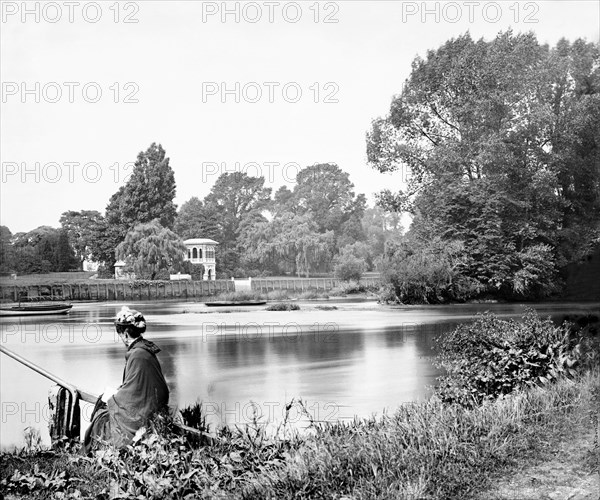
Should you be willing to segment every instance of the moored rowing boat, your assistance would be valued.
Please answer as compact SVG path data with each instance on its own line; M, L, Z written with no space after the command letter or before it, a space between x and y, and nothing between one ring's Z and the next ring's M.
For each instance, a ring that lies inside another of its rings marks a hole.
M62 303L40 304L28 304L4 305L0 306L0 316L23 316L38 315L61 314L67 314L73 306L70 304Z

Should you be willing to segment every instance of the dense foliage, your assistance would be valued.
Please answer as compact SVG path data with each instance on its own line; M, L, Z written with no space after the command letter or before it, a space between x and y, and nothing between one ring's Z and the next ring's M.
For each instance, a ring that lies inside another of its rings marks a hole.
M46 226L41 226L29 232L12 235L9 229L5 226L0 226L0 272L16 272L21 274L36 273L59 272L74 270L78 268L78 261L71 245L66 231Z
M464 245L459 241L444 241L439 238L435 238L430 242L426 244L411 240L388 244L382 266L382 276L387 285L384 300L403 303L439 303L451 300L460 301L477 294L478 283L462 274L469 258L465 253Z
M571 43L563 39L553 48L539 44L532 33L515 35L509 30L490 41L474 40L467 34L451 40L414 61L411 73L400 95L394 98L388 116L374 121L367 137L367 153L370 164L381 172L408 170L410 174L406 187L395 193L388 189L380 194L379 201L386 208L410 212L414 216L410 241L414 252L421 252L425 261L431 252L427 245L438 237L446 243L460 242L468 259L460 266L459 275L475 282L471 296L483 293L505 298L536 298L550 295L557 286L557 268L586 254L600 238L600 63L598 45L580 40ZM405 259L392 258L401 264L397 274L403 274ZM437 275L436 270L430 269L426 273Z
M518 388L555 381L562 376L574 376L583 356L581 340L573 338L568 325L556 327L550 319L543 320L531 309L523 316L522 321L502 320L492 314L482 314L473 322L460 325L453 331L438 338L436 342L438 350L437 364L446 370L447 375L441 377L437 392L444 402L454 402L470 406L508 394Z
M359 281L366 269L366 264L365 260L358 257L354 254L350 245L342 248L342 252L333 259L334 271L335 277L344 281Z
M284 186L277 191L269 207L270 218L255 216L240 227L239 246L244 252L244 263L248 266L267 268L273 272L289 272L309 277L312 272L330 272L333 259L345 245L366 240L366 234L362 222L366 206L364 194L355 195L348 173L342 171L338 165L328 163L314 165L304 168L298 173L293 191Z
M123 242L117 246L116 253L117 258L124 261L127 265L126 270L134 272L137 279L169 279L168 274L180 272L183 268L183 259L186 251L186 247L178 236L170 230L162 226L157 219L148 223L136 225L132 230L128 232ZM158 274L165 270L164 276Z

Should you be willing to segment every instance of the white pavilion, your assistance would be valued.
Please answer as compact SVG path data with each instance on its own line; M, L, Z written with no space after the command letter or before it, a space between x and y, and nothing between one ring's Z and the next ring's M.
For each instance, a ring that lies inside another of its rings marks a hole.
M203 238L195 238L185 240L184 243L187 249L187 253L184 260L189 261L193 264L202 264L204 267L204 271L203 280L215 280L216 276L215 267L216 263L215 256L215 248L219 243L211 239Z

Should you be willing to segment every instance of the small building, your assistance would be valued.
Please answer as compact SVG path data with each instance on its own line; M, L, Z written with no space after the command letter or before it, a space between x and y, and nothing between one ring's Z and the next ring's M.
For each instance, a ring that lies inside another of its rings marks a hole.
M114 271L115 279L122 280L126 280L135 279L134 273L127 272L125 271L126 263L121 260L114 263Z
M187 255L183 258L195 265L203 264L204 270L203 280L215 280L216 276L215 265L216 267L215 253L215 249L218 242L210 239L202 238L196 238L183 241L187 249Z

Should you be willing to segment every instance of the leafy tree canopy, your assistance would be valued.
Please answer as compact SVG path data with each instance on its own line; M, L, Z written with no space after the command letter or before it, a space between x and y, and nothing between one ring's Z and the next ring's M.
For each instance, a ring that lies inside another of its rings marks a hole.
M192 197L182 205L179 211L175 222L174 231L184 239L195 238L209 238L220 242L220 235L218 223L219 217L216 211L212 210L204 205L200 199L196 197Z
M69 239L72 244L77 258L81 262L88 258L94 258L99 253L97 249L98 243L98 232L104 221L104 217L98 211L92 210L83 210L79 211L67 211L62 214L60 220L61 225L68 235Z
M181 239L173 231L160 225L159 219L136 225L132 230L128 232L124 241L116 248L116 255L118 259L125 261L134 272L137 278L146 279L155 279L161 271L170 271L177 272L182 270L186 248Z
M411 230L419 241L430 241L438 235L445 241L461 241L472 262L464 272L488 290L518 296L550 290L555 266L574 258L599 236L600 204L600 168L598 144L600 140L600 71L598 46L579 40L573 43L561 40L554 49L540 44L532 33L515 35L509 30L489 42L472 40L468 34L449 41L414 61L411 74L401 94L393 99L389 116L373 121L367 140L367 156L371 165L382 172L408 168L411 174L406 187L394 193L389 189L380 194L378 203L389 209L412 212L414 217Z
M331 259L334 246L334 236L332 231L321 233L316 222L308 215L295 215L291 213L285 213L270 221L266 220L258 221L251 225L247 226L247 230L242 234L242 244L249 259L253 259L263 263L268 263L274 260L287 265L299 275L309 277L310 273L329 263Z
M148 149L138 154L131 177L111 198L106 210L106 218L111 225L118 225L126 232L136 224L149 222L157 218L164 227L172 228L176 214L176 206L173 202L176 192L174 175L165 151L160 144L152 143Z

